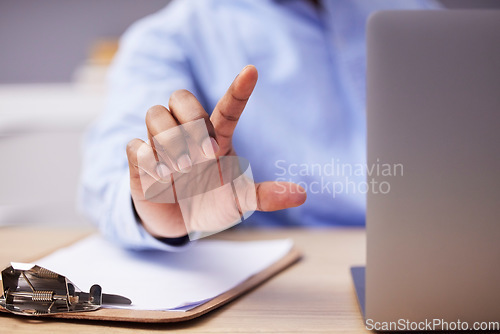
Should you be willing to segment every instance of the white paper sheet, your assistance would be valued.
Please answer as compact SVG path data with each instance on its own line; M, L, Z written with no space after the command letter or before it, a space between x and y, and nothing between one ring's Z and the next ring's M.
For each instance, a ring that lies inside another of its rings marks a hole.
M204 240L198 242L184 252L175 253L159 251L130 251L119 248L96 235L89 237L66 248L61 249L35 263L67 277L85 293L94 284L100 284L104 293L118 294L132 299L132 305L126 308L149 310L174 310L185 311L195 307L231 289L253 275L268 267L288 253L294 243L290 240L280 240L241 242Z

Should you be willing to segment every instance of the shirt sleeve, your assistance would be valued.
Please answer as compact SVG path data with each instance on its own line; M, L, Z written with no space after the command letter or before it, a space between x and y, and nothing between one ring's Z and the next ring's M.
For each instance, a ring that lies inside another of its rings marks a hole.
M85 216L98 226L104 236L126 248L135 249L158 249L174 251L187 247L190 243L172 243L152 237L137 219L131 200L126 145L133 138L147 139L145 116L148 108L156 104L167 105L170 94L177 89L188 89L196 96L197 92L190 68L183 36L183 27L190 16L189 7L184 1L175 1L163 10L134 24L124 35L120 42L120 47L111 67L108 80L108 98L105 110L96 122L87 131L83 145L83 165L79 193L79 207Z

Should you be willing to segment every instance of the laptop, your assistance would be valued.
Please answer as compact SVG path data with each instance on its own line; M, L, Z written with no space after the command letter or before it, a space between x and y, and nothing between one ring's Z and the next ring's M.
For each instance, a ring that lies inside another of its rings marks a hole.
M435 11L396 11L378 12L370 17L367 27L367 167L377 166L367 178L384 187L372 187L367 197L367 268L353 268L352 273L367 328L377 330L442 330L485 329L486 325L500 327L500 10L439 10Z

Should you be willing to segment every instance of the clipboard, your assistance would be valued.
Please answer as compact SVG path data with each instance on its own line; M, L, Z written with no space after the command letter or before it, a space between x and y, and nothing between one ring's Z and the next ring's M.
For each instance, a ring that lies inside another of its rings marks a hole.
M87 312L64 313L45 315L39 319L47 317L56 318L82 320L111 321L131 322L144 323L169 323L187 321L196 318L232 301L253 289L300 260L302 254L294 245L287 254L270 266L256 274L252 276L235 287L208 301L190 310L182 312L177 311L139 310L108 308L101 308L95 311ZM8 311L0 307L0 312L4 312L8 313Z

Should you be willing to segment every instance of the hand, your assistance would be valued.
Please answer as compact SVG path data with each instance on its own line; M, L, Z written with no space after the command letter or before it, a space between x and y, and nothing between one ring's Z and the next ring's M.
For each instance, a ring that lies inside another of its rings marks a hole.
M130 174L131 195L137 212L145 229L155 237L168 238L184 236L188 232L182 216L179 203L157 203L150 201L145 197L144 168L140 167L142 161L151 160L155 163L149 168L157 174L156 179L164 177L168 181L171 173L190 173L194 163L188 153L187 144L183 137L180 125L192 124L197 120L204 120L209 137L199 139L200 152L208 152L207 157L214 154L218 157L231 156L236 155L232 145L232 136L239 118L256 84L258 75L255 66L247 65L235 79L225 94L218 102L210 117L192 94L185 90L175 91L170 97L168 109L162 106L155 106L149 109L146 116L146 123L150 145L139 139L134 139L127 144L127 152ZM257 209L261 211L273 211L301 205L306 199L304 188L292 183L271 181L255 184L255 189ZM157 164L163 157L168 157L169 164ZM199 210L194 215L207 215Z

